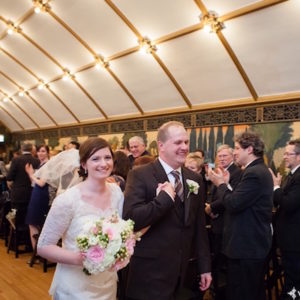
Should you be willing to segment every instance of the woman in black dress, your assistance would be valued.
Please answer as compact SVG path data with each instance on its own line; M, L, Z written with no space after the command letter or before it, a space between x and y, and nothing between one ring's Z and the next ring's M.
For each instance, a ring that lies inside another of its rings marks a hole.
M28 206L27 214L25 223L29 225L30 235L32 246L34 250L37 242L36 237L39 233L44 223L47 214L49 209L49 197L48 184L44 181L34 176L34 170L32 165L27 164L25 169L31 180L34 185L31 196L31 199ZM48 161L49 157L49 147L46 145L42 145L37 148L37 154L40 161L40 167L44 165Z

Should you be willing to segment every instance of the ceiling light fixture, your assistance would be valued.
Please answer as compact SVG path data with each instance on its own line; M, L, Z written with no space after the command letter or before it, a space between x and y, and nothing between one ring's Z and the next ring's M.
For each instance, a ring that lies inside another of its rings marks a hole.
M18 96L23 97L24 95L24 90L22 87L18 93Z
M109 62L105 60L103 56L99 55L95 57L95 66L97 70L100 70L101 68L105 68L109 67Z
M3 102L8 102L9 98L7 97L6 96L3 100Z
M201 14L199 17L200 21L203 25L203 30L206 32L212 33L216 33L225 28L225 27L224 23L219 20L218 15L215 11L208 11L206 15Z
M50 10L51 8L49 4L49 1L45 0L33 0L34 12L37 14L41 12L42 10L42 12L46 12Z
M67 69L62 70L64 71L63 77L62 78L64 81L69 80L69 79L74 77L74 75L70 73L71 72Z
M43 80L39 80L38 89L38 90L42 90L44 88L44 84Z
M21 28L17 26L15 26L13 22L9 21L7 23L7 32L10 36L11 35L15 32L19 33L21 30Z
M141 51L145 53L152 53L157 51L157 47L148 37L144 37L143 39L138 41L140 46L140 51Z

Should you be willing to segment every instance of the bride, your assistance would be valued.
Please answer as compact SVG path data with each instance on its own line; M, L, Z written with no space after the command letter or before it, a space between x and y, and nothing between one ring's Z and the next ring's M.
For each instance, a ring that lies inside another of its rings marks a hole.
M80 233L85 224L95 221L101 217L110 215L117 210L122 216L123 199L123 195L118 185L105 181L111 173L113 166L113 153L108 143L103 138L90 138L83 143L79 150L80 162L81 170L86 180L74 186L58 196L54 201L45 223L38 242L38 254L46 258L51 261L58 262L50 290L50 294L53 295L53 299L58 300L94 299L103 300L116 300L117 272L105 271L96 275L87 276L82 270L83 257L76 246L76 238ZM62 247L57 246L59 239L62 239Z

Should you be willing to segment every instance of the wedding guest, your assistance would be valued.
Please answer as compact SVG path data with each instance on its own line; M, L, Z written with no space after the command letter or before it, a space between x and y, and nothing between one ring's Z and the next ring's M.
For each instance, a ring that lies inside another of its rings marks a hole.
M219 198L216 185L212 185L210 192L210 201L206 205L205 211L210 216L211 232L212 264L213 286L215 296L215 300L225 300L225 291L226 283L225 279L226 265L226 258L222 252L222 247L224 224L224 211L225 209L222 203L222 198ZM233 163L233 149L224 143L223 145L218 146L216 158L218 161L218 167L229 172L230 176L229 183L229 187L234 190L240 180L242 172L240 168Z
M159 128L157 138L159 153L159 158L152 162L129 171L125 192L124 211L123 217L132 219L135 223L135 230L138 231L150 226L137 244L129 266L126 291L126 299L134 299L151 300L156 299L165 300L174 299L181 289L185 276L189 260L195 249L197 254L200 278L199 287L204 292L209 286L211 281L210 266L210 256L207 235L205 227L205 219L201 177L183 166L188 153L189 143L188 135L182 123L172 121L164 124Z
M76 245L76 239L81 233L84 226L89 222L93 222L103 217L109 216L117 210L121 215L123 204L123 194L117 184L106 182L113 168L113 153L108 143L103 138L89 138L80 147L79 152L81 169L81 173L86 180L68 189L57 197L54 201L48 215L38 242L38 254L50 260L58 263L51 287L50 292L54 299L70 299L74 300L85 299L101 299L116 300L117 274L115 271L105 271L96 275L88 276L82 271L83 267L83 258ZM60 238L62 238L62 248L56 245Z
M271 175L263 160L264 150L264 143L260 137L255 133L248 131L235 136L235 146L234 155L238 164L245 167L240 181L233 190L229 185L230 173L221 169L209 170L209 175L211 180L217 188L218 197L225 208L224 215L223 248L222 248L227 260L227 299L260 300L265 300L264 277L264 272L265 260L270 250L272 242L272 232L271 228L272 214L272 206L273 183Z
M130 155L128 156L130 160L131 163L131 167L133 164L135 159L142 156L146 155L150 155L146 148L145 142L143 138L139 136L134 136L130 138L128 142L129 146Z
M130 169L130 161L127 155L122 151L116 151L114 154L114 165L113 170L111 175L108 179L109 182L114 182L118 184L124 193L127 176L127 175Z
M273 198L274 204L277 208L275 229L276 239L282 254L282 265L284 272L284 285L281 298L284 299L288 299L291 297L287 294L295 288L300 293L300 208L300 203L299 199L300 189L300 139L289 141L286 147L283 156L286 167L290 169L290 172L281 185L282 176L278 173L276 177L270 169L273 178L274 186L274 193Z
M18 209L20 214L25 218L28 205L31 195L32 189L31 182L25 170L25 165L28 163L32 165L34 169L37 169L40 163L38 159L33 157L31 152L32 150L32 144L28 143L24 143L21 148L23 154L13 159L7 176L7 182L10 189L11 187L11 202L12 208Z
M197 153L192 152L194 153L189 153L186 158L185 163L185 167L199 174L201 173L203 166L203 159L200 158Z
M49 208L49 197L48 184L44 181L34 176L34 170L31 164L26 164L25 170L34 185L32 192L30 201L28 206L26 218L25 223L29 225L30 237L33 249L35 249L37 240L36 238L40 232L43 224L45 220L45 217L48 212ZM37 147L37 155L40 162L40 168L48 161L49 157L49 147L46 145L41 145Z

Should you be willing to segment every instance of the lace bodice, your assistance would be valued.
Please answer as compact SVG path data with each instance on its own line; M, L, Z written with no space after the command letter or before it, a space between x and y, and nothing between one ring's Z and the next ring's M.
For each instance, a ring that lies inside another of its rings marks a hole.
M122 211L124 198L119 186L113 183L107 183L111 193L111 207L104 211L82 200L80 191L78 185L73 187L56 197L47 218L40 236L38 243L39 248L49 245L55 245L61 237L64 248L73 251L79 251L76 245L76 237L81 233L89 228L92 222L102 217L110 215L117 210L122 217ZM109 297L105 297L105 293L101 289L104 281L107 286L108 280L116 281L116 274L109 272L104 272L97 275L87 276L82 272L82 267L62 264L58 264L50 292L52 294L57 293L56 289L60 290L64 290L62 294L64 299L78 299L84 299L81 297L91 298L99 294L104 295L96 299L116 299ZM100 286L94 295L95 285ZM85 294L91 290L92 285L92 296ZM70 293L70 298L66 297L66 293ZM76 290L76 295L72 294Z

